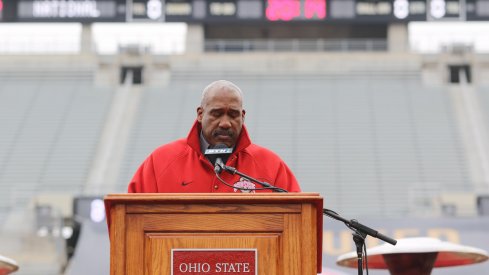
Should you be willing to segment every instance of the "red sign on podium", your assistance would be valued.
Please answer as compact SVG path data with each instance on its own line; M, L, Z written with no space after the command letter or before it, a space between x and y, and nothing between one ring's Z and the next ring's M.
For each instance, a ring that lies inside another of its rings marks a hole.
M172 263L171 275L195 275L199 274L214 275L257 275L257 249L172 249L171 259Z

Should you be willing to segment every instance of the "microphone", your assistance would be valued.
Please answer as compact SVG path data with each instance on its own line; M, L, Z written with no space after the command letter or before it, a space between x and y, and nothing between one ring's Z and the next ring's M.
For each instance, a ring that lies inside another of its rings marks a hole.
M227 159L234 149L228 148L225 144L221 143L215 145L212 149L206 149L204 154L214 166L214 170L218 179L222 182L229 187L242 190L246 189L250 191L250 189L244 188L240 188L230 185L220 178L219 174L224 170L232 174L236 174L247 179L251 181L259 184L265 188L258 189L256 188L251 189L252 190L257 190L270 189L276 192L288 192L281 188L275 187L268 183L260 181L243 173L239 172L236 168L224 165Z
M214 145L214 148L205 150L204 154L214 166L214 169L215 173L219 174L221 173L224 166L225 162L233 150L232 148L228 148L225 144L221 143Z

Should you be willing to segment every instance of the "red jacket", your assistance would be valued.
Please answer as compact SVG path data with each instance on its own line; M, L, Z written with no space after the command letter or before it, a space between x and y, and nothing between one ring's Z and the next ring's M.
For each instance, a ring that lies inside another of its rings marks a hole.
M186 139L181 139L159 147L144 161L135 174L128 187L128 192L133 193L185 193L194 192L198 193L221 192L241 192L227 186L216 178L213 165L202 153L200 147L200 136L201 126L196 120ZM244 125L234 151L228 159L226 165L234 167L241 172L259 180L284 189L290 192L300 192L300 188L294 175L284 162L272 151L251 143L250 138ZM223 171L220 175L227 183L241 187L250 185L249 181L244 181L238 176ZM261 188L260 184L256 184L256 188Z

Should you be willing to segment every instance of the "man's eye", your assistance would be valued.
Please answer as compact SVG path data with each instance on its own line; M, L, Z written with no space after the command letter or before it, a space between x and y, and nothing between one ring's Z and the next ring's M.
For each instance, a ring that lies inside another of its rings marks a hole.
M222 112L218 111L212 111L210 112L211 116L218 117L220 116Z
M239 117L240 113L241 112L235 111L229 113L230 117L235 118Z

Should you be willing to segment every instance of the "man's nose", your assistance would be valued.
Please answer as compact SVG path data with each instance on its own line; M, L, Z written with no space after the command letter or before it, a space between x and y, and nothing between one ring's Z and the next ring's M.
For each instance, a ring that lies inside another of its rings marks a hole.
M231 121L228 116L223 116L220 121L219 123L219 127L224 129L228 129L231 128Z

